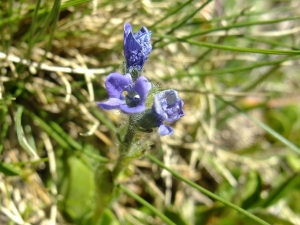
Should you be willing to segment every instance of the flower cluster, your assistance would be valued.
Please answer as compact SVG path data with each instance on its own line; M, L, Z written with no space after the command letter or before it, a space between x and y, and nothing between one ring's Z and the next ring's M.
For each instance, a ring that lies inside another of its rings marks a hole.
M152 86L146 77L141 75L144 64L148 58L152 48L150 41L151 33L146 27L142 27L142 29L135 34L132 31L132 27L128 22L124 26L124 54L126 61L126 74L124 75L116 72L108 75L105 82L106 89L109 96L109 99L105 102L98 102L98 106L106 110L115 109L120 109L121 111L134 117L135 125L136 129L141 131L148 132L152 131L152 128L158 127L158 132L162 135L171 135L174 131L169 125L165 125L164 122L170 123L174 122L184 115L184 112L182 108L184 103L179 97L177 91L171 89L159 92L154 95L154 101L152 107L146 108L145 103ZM134 71L138 71L138 76L133 75Z

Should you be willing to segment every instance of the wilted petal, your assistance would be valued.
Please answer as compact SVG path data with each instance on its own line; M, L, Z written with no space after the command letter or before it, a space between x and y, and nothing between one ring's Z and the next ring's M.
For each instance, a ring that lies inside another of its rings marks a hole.
M154 108L155 112L159 115L161 119L166 121L169 122L173 122L177 120L181 117L184 116L184 112L182 108L184 103L183 102L178 96L178 95L177 91L173 90L167 90L159 93L155 95L154 104Z
M174 132L174 130L168 125L161 124L158 130L158 131L162 136L167 135L172 135Z
M119 98L120 100L120 97L126 86L127 86L130 84L132 84L132 79L130 75L130 74L123 75L119 73L115 72L108 75L105 82L106 89L108 94L110 98Z
M120 108L120 104L121 105L125 103L124 100L123 100L116 98L109 98L108 101L104 102L99 102L97 103L99 107L100 107L107 110L116 109Z

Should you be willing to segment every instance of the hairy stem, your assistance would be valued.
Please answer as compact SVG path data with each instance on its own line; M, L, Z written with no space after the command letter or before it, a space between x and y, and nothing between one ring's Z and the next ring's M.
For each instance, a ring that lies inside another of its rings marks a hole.
M130 162L131 162L132 158L127 156L129 152L135 135L135 124L131 115L129 121L128 127L125 135L119 146L119 155L117 160L114 166L113 171L111 171L107 168L105 164L100 164L97 168L95 172L96 194L96 204L93 221L94 224L99 224L99 223L106 208L107 209L111 203L114 197L115 183L119 174L123 169L127 167Z
M135 125L132 116L130 116L129 119L129 124L125 135L124 138L120 144L119 149L119 156L116 163L112 173L113 175L113 179L115 180L121 171L128 165L131 160L127 157L135 135L135 128L134 130Z

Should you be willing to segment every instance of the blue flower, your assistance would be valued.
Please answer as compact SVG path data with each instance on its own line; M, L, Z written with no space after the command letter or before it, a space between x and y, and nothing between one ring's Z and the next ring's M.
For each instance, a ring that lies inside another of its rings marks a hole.
M154 102L152 108L147 109L143 112L139 114L135 115L136 126L138 130L145 132L151 132L152 128L159 127L158 132L162 135L171 135L175 132L169 125L165 125L163 121L170 122L174 122L180 118L185 115L185 114L182 108L184 104L182 100L178 96L178 91L172 90L167 90L157 93L154 98Z
M145 103L148 93L151 88L151 84L146 77L142 76L138 77L135 83L133 83L132 78L130 74L123 75L119 73L115 72L108 75L105 82L106 89L109 96L108 101L104 102L98 102L98 106L102 108L107 110L114 109L121 109L124 113L131 114L140 113L145 110Z
M150 43L151 36L151 32L147 30L147 28L146 27L142 27L140 31L138 31L135 35L132 31L132 27L130 23L125 23L124 28L124 55L126 59L127 68L127 72L137 67L138 71L141 71L143 66L149 55L152 49L152 47Z
M160 128L158 130L161 135L169 135L173 134L174 130L168 125L164 125L163 121L170 122L174 122L180 118L185 115L185 114L182 108L184 104L184 103L178 96L178 92L174 90L170 89L171 90L167 90L157 93L154 98L154 103L152 107L152 112L156 115L157 119L157 124Z

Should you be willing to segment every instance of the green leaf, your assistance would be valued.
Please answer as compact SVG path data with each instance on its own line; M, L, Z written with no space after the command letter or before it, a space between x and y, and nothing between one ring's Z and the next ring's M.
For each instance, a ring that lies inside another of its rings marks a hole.
M255 173L256 179L256 183L255 187L253 191L249 196L250 197L246 198L242 204L242 208L246 209L251 208L252 205L256 203L256 202L260 200L260 196L262 188L262 180L259 174L257 173Z
M120 224L117 220L115 215L114 215L112 211L108 210L106 210L103 215L101 222L101 225L118 225Z
M94 214L94 218L95 224L101 218L105 210L106 209L110 206L111 202L114 197L114 190L115 192L113 176L112 172L108 169L106 164L100 163L99 163L95 171L94 182L95 180L96 194L96 205Z
M11 164L5 163L0 162L0 172L1 172L6 175L9 176L16 176L20 175L20 171L21 172L19 168L16 167Z
M235 210L251 219L259 224L266 225L270 224L268 223L256 216L238 206L222 198L206 189L187 179L178 173L173 170L169 168L163 163L151 155L150 154L146 154L147 157L156 164L170 172L173 176L181 180L187 184L201 192L210 197L214 199Z
M156 215L162 219L165 222L170 225L174 225L177 223L175 223L166 216L161 212L157 209L142 198L130 190L126 188L126 187L122 185L118 185L118 187L128 195L133 198L146 207Z
M113 212L111 210L107 209L104 212L100 222L96 224L99 225L120 225L120 223ZM94 220L93 219L93 215L92 217L93 212L92 212L88 214L87 215L84 219L80 221L80 225L88 225L95 224Z
M264 210L259 210L254 212L255 215L263 219L269 223L271 224L284 225L293 225L292 223L284 219L279 218L280 215L276 215L272 214L271 213ZM247 218L244 217L243 223L235 223L237 224L241 224L252 225L251 221L249 222Z
M68 157L66 167L67 172L65 176L63 177L60 193L64 198L62 204L63 209L72 220L78 221L82 220L85 216L87 214L93 210L93 206L92 201L94 200L93 195L94 197L94 191L93 172L79 159L75 157Z
M229 51L244 52L253 53L266 54L285 55L299 55L300 51L298 50L282 50L264 49L248 48L232 46L215 44L204 42L191 40L177 37L170 35L162 35L154 32L153 36L158 37L162 37L168 39L172 41L177 41L186 43L197 46L210 48Z
M23 106L18 106L16 117L16 128L18 140L21 146L28 154L33 156L38 159L39 157L36 152L36 150L31 147L28 143L25 137L23 130L21 121L23 110L24 109Z
M280 142L288 147L299 154L300 154L300 148L293 143L289 141L289 140L285 138L277 132L268 126L264 123L254 117L250 115L242 109L240 109L240 108L218 96L216 96L216 98L224 103L229 105L238 111L242 113L251 120L267 132L271 135L276 139L280 141Z
M176 225L186 225L189 224L185 221L184 220L180 214L179 212L174 212L174 211L170 209L166 209L168 210L165 210L164 214L173 221L176 221Z
M291 190L300 184L300 172L298 172L293 175L285 180L285 181L278 186L273 189L267 198L262 200L258 205L265 208L274 204L279 200L285 197Z
M193 224L208 224L211 217L213 217L216 213L220 213L220 211L221 211L225 208L224 205L223 205L219 207L218 208L217 203L214 207L210 207L205 205L200 205L196 208L195 213L195 223Z

